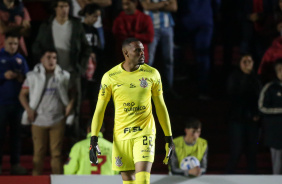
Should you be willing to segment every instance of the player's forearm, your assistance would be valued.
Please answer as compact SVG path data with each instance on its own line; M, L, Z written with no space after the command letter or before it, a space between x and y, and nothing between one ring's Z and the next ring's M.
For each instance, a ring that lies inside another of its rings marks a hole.
M28 97L26 93L25 95L22 91L21 93L20 91L19 100L21 104L24 108L26 110L30 109L29 102L28 101Z
M163 2L153 3L147 0L141 0L141 4L144 10L151 11L158 11L166 6L165 5Z
M89 3L95 3L102 7L106 7L112 5L112 0L88 0Z
M91 136L98 136L100 130L103 122L105 110L108 102L104 100L98 99L97 106L96 104L96 109L92 120L91 129Z
M172 0L168 2L170 2L170 4L165 6L160 10L163 11L172 12L176 12L178 8L178 6L176 0Z
M156 111L158 118L159 121L162 128L164 132L165 136L172 136L171 125L170 126L170 121L167 109L162 95L158 95L160 96L154 96L152 97L155 105Z

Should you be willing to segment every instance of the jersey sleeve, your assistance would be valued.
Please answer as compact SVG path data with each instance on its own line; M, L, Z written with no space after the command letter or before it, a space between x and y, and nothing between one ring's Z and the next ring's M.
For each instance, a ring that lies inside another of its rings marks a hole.
M111 86L112 88L110 81L110 79L107 73L105 74L104 75L102 79L99 93L98 98L99 99L103 100L108 101L110 100L112 91Z
M163 94L162 84L161 79L161 77L158 71L156 70L154 78L154 81L152 85L152 96L158 96Z

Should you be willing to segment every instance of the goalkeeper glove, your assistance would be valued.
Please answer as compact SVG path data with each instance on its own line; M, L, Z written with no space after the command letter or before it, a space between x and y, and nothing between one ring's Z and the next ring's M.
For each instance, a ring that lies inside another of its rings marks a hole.
M93 136L91 137L90 148L90 152L89 154L90 158L90 162L96 164L97 166L98 162L97 154L100 155L101 155L101 153L100 149L98 145L98 138L97 136Z
M173 140L172 136L165 136L166 146L165 144L166 155L164 161L163 159L163 163L167 165L170 158L172 154L172 152L174 148Z

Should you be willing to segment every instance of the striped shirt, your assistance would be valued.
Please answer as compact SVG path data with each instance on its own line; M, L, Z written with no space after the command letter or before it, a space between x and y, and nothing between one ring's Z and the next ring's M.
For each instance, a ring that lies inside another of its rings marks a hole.
M163 28L170 27L174 26L174 21L170 12L156 11L145 11L143 12L151 17L155 30L157 28ZM169 1L167 0L151 0L151 2L156 3L163 1Z

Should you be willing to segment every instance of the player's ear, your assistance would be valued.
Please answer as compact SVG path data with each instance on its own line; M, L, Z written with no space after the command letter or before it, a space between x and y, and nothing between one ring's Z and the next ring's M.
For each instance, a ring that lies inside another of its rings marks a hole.
M128 50L127 49L123 49L124 55L124 57L129 57Z

